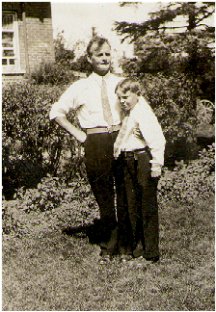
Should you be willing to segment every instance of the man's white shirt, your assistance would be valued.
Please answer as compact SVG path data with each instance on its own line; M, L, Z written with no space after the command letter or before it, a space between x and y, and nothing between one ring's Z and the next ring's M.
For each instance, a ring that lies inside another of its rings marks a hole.
M69 113L70 110L76 110L78 119L81 127L84 128L92 128L101 126L106 128L108 125L104 118L101 97L101 91L102 77L96 74L92 73L89 77L79 80L73 83L62 95L57 102L53 104L50 113L50 119L55 119L56 117L60 117L64 116ZM121 123L120 116L120 109L115 92L115 89L118 82L123 79L110 73L109 73L103 77L106 81L108 97L113 119L113 125L117 125Z

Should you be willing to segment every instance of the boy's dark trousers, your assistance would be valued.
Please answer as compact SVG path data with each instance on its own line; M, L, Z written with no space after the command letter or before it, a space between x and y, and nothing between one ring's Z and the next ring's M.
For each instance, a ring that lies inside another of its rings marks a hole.
M126 193L128 209L127 208L128 215L120 212L118 215L118 219L120 232L132 232L132 249L138 251L138 255L142 255L146 258L150 258L159 256L159 232L158 215L157 190L158 178L151 178L151 166L150 162L151 158L149 151L138 154L134 153L125 153L122 157L124 172L124 180L126 189ZM130 223L130 227L126 228L129 219ZM137 247L141 245L141 249Z
M118 131L110 133L89 134L84 144L85 152L85 162L88 179L100 210L101 232L101 248L102 254L111 254L115 253L117 246L117 226L115 202L116 198L115 193L116 188L117 200L117 206L123 205L125 199L122 192L123 184L123 178L122 167L118 166L119 161L114 160L113 153L113 147Z

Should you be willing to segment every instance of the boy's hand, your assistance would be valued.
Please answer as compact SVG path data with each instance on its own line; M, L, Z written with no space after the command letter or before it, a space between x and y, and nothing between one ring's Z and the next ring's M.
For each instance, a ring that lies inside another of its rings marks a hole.
M133 129L133 132L134 136L138 138L139 139L143 138L142 137L142 134L138 127L137 127Z
M159 178L161 175L161 171L151 171L151 177L154 178Z

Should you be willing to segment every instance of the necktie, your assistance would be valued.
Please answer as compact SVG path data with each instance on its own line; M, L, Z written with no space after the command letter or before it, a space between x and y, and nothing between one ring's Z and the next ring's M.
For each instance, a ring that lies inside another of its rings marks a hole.
M123 143L126 141L131 131L131 127L129 127L128 122L129 115L126 115L123 120L122 125L115 142L114 145L114 157L117 158L120 154L122 150L121 148Z
M104 77L102 77L101 95L101 96L103 111L103 113L105 121L111 126L113 124L113 120L111 110L107 93L107 88L106 83Z

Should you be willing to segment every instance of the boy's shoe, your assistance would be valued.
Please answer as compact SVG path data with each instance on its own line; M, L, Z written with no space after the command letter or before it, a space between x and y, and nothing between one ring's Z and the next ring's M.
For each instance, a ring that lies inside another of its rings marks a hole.
M160 257L158 256L154 256L156 257L145 258L147 262L148 261L150 263L155 263L159 261L160 259Z
M120 262L124 262L122 263L132 260L133 257L131 256L133 255L127 254L123 255L121 255L120 258Z

